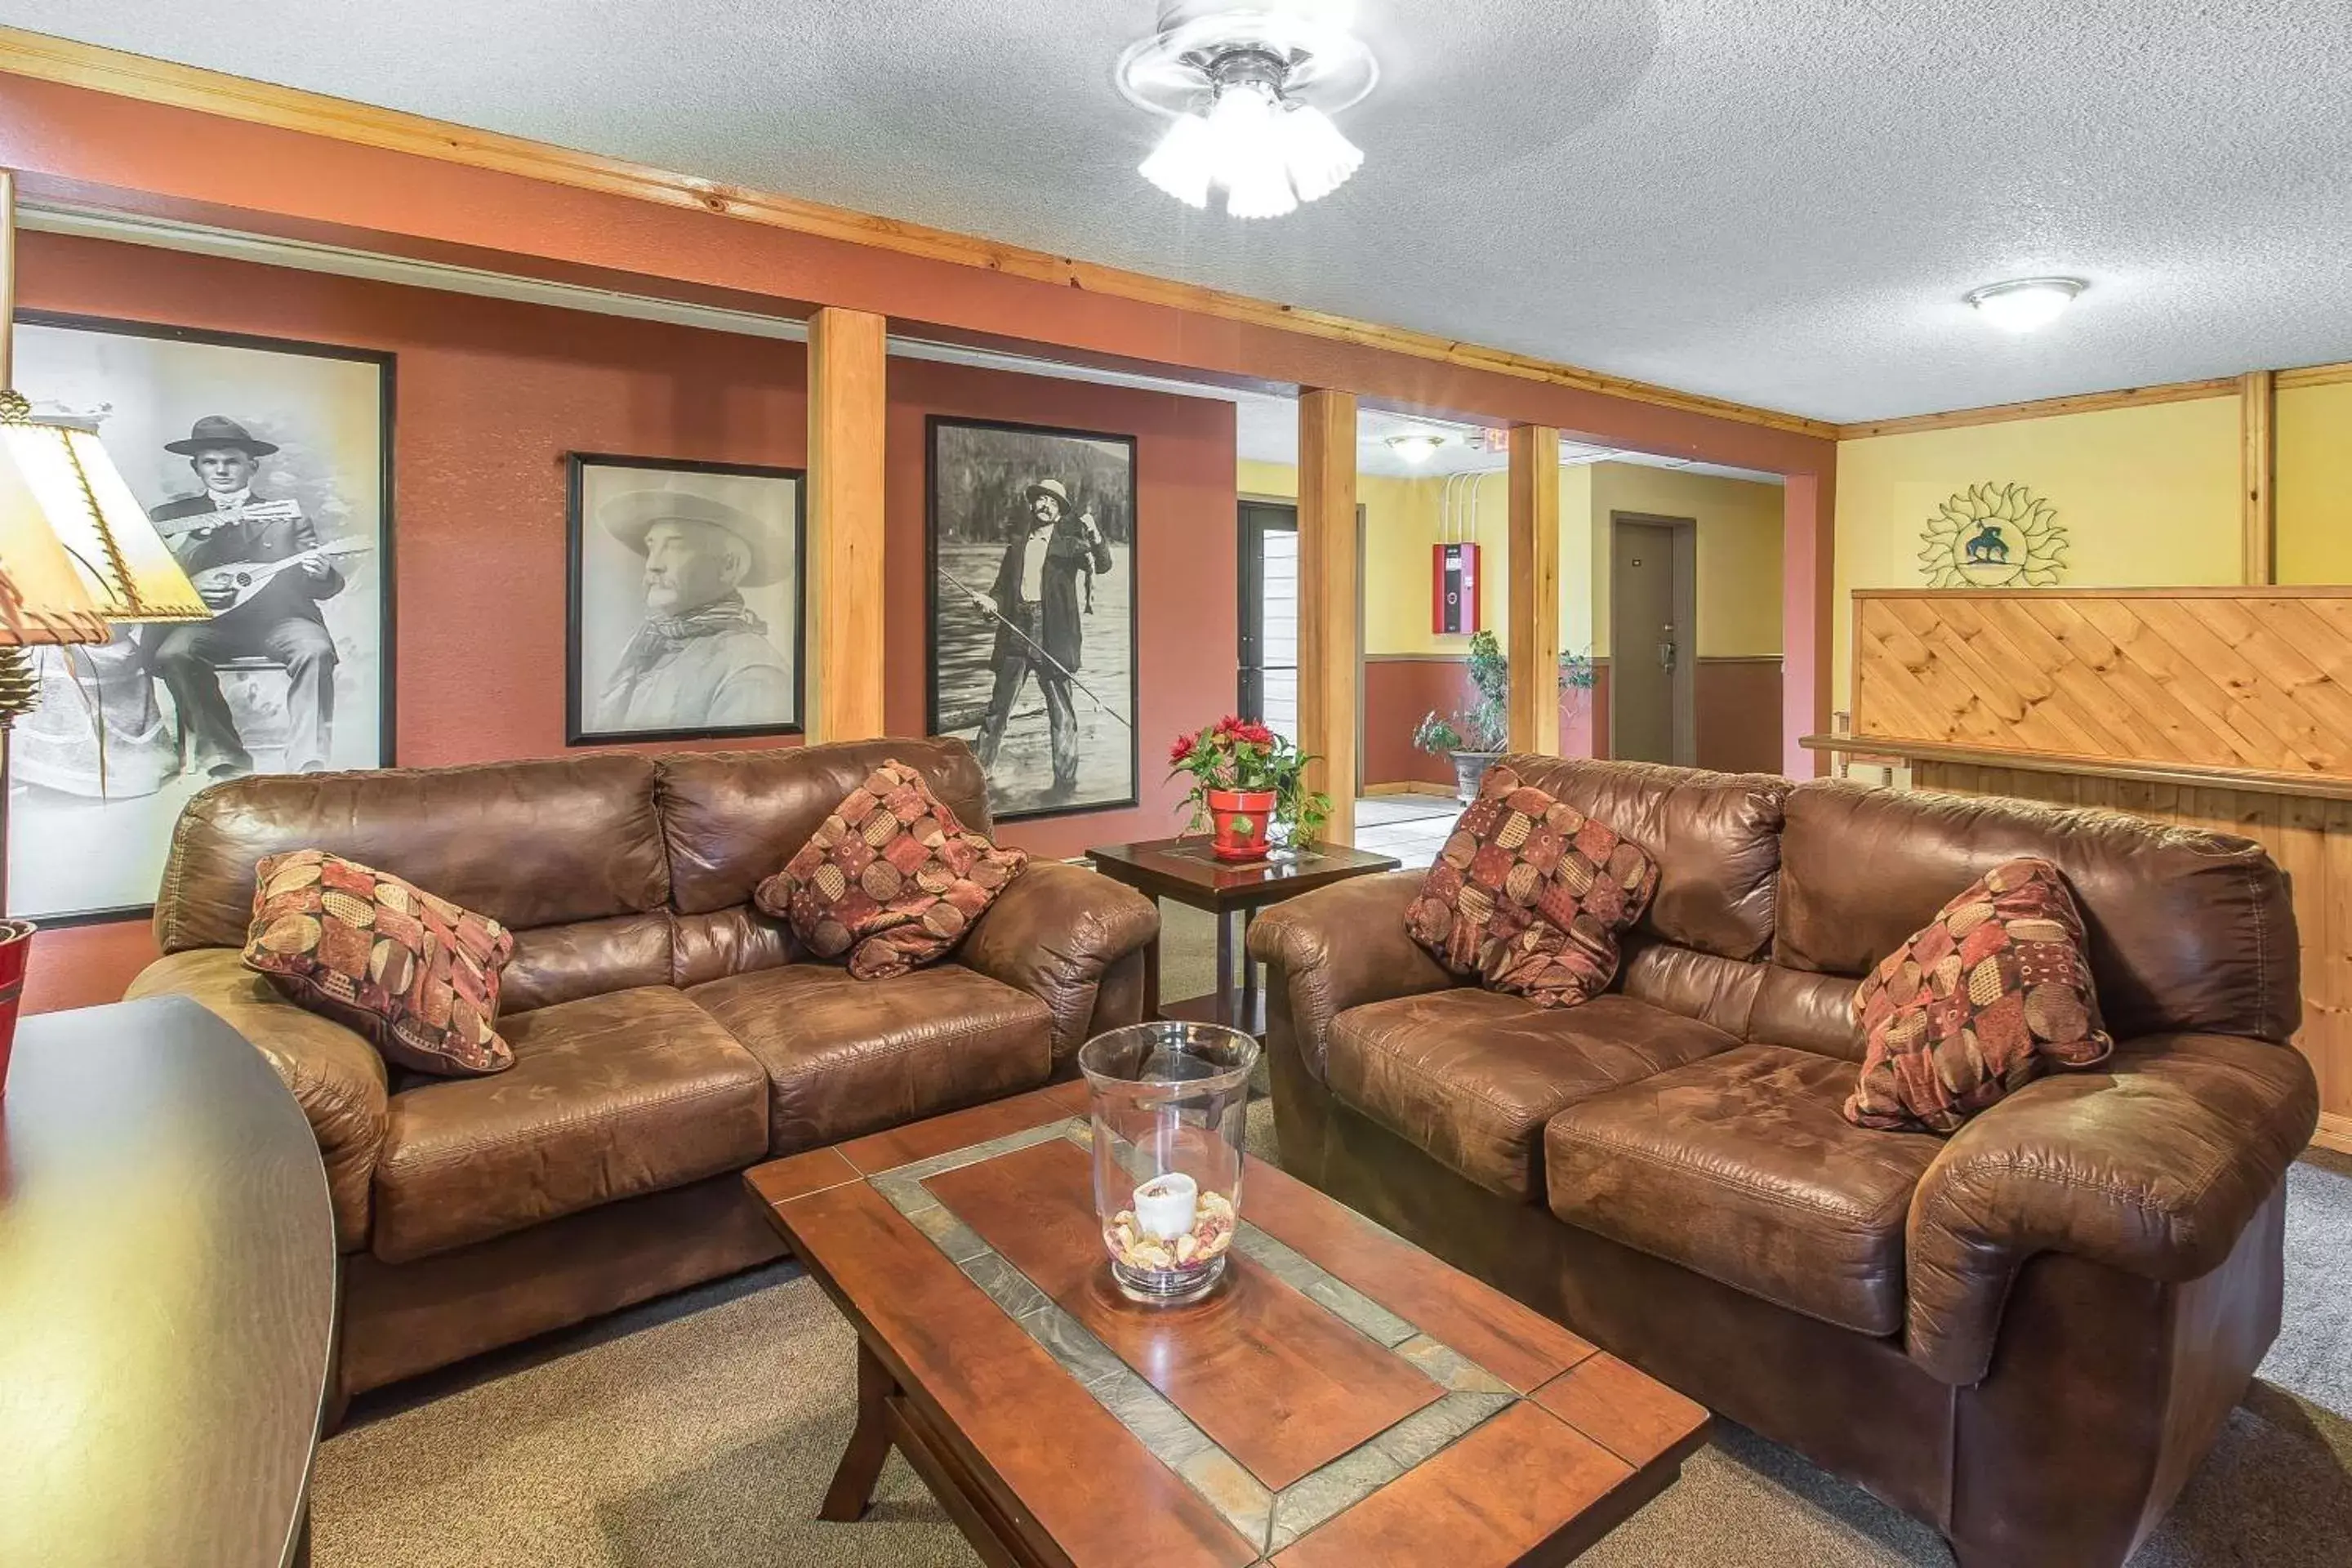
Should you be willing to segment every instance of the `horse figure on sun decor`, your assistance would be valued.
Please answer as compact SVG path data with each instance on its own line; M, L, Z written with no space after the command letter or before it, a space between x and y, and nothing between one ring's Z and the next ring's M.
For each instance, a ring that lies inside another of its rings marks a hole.
M1945 500L1927 524L1918 558L1930 587L2044 587L2057 582L2065 565L2066 531L2058 523L2054 507L2021 485L1987 482L1960 491Z

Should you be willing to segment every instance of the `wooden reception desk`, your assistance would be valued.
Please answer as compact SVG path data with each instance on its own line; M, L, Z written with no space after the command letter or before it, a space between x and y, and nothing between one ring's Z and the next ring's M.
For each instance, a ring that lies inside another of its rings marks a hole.
M2352 587L1855 591L1851 735L1804 737L1812 750L1902 764L1913 787L2113 808L2173 823L2244 835L2263 843L2289 875L2303 946L2304 1025L2296 1042L2315 1064L2323 1102L2318 1143L2352 1153Z

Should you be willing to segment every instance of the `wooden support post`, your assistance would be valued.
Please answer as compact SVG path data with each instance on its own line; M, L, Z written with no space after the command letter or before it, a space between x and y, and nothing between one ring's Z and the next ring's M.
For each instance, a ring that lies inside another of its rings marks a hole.
M2274 467L2274 376L2271 371L2252 371L2239 379L2242 411L2242 499L2243 506L2243 576L2247 585L2267 585L2276 583Z
M808 342L807 607L810 708L806 727L812 742L853 740L884 735L884 451L886 416L886 318L877 313L824 307L810 317Z
M1309 772L1310 786L1329 794L1333 806L1324 837L1336 845L1353 845L1358 765L1361 629L1359 624L1360 542L1357 518L1357 398L1350 393L1308 389L1299 396L1298 496L1299 612L1297 635L1299 745L1320 759Z
M1546 426L1521 426L1511 428L1509 438L1508 600L1509 744L1512 751L1556 756L1559 751L1559 608L1560 546L1559 430Z

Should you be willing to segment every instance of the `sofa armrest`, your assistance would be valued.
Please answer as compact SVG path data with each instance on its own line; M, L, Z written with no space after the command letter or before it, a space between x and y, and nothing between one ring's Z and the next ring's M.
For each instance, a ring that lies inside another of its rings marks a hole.
M150 965L131 983L127 998L178 994L195 1000L236 1029L262 1053L297 1099L318 1141L329 1182L339 1246L345 1252L364 1247L369 1236L373 1176L388 1123L388 1094L384 1058L363 1037L284 998L265 977L244 967L237 951L226 948L199 948L171 954Z
M2102 1070L2057 1073L2034 1081L1972 1121L1948 1142L1914 1192L1907 1225L1909 1354L1932 1373L1954 1386L1978 1384L1988 1372L2006 1299L2021 1266L2040 1252L2060 1252L2158 1282L2188 1283L2219 1266L2311 1136L2317 1121L2317 1089L2310 1066L2295 1048L2263 1040L2211 1035L2167 1035L2124 1043Z
M1156 905L1139 892L1085 868L1059 861L1034 861L1011 883L982 916L956 956L966 967L1044 1000L1052 1014L1052 1055L1059 1066L1096 1032L1139 1021L1140 992L1132 986L1114 989L1122 1003L1112 1010L1137 1016L1097 1016L1105 972L1156 940L1160 923Z
M1324 1080L1328 1029L1339 1013L1363 1004L1444 989L1463 984L1406 932L1405 915L1425 875L1409 870L1349 879L1274 906L1252 921L1247 943L1250 955L1267 965L1268 1007L1286 1011L1303 1064L1318 1081Z

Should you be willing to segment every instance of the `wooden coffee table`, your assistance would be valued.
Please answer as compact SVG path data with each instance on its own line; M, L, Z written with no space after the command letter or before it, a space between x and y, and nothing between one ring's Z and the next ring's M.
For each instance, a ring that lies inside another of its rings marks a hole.
M1400 869L1402 862L1395 858L1333 844L1249 863L1221 862L1212 852L1210 840L1204 837L1171 838L1101 846L1087 851L1097 871L1155 899L1164 898L1212 913L1217 927L1217 989L1213 994L1166 1003L1160 999L1159 939L1146 950L1146 1016L1223 1024L1265 1036L1264 1005L1257 966L1240 947L1249 920L1258 909L1349 878Z
M1674 1479L1708 1419L1701 1408L1552 1322L1268 1165L1252 1160L1244 1179L1241 1230L1219 1290L1191 1308L1140 1308L1112 1286L1094 1215L1085 1088L1061 1086L758 1166L746 1178L761 1206L859 1333L857 1425L819 1514L836 1522L858 1519L890 1447L903 1453L990 1565L1338 1568L1394 1563L1481 1568L1568 1563Z

